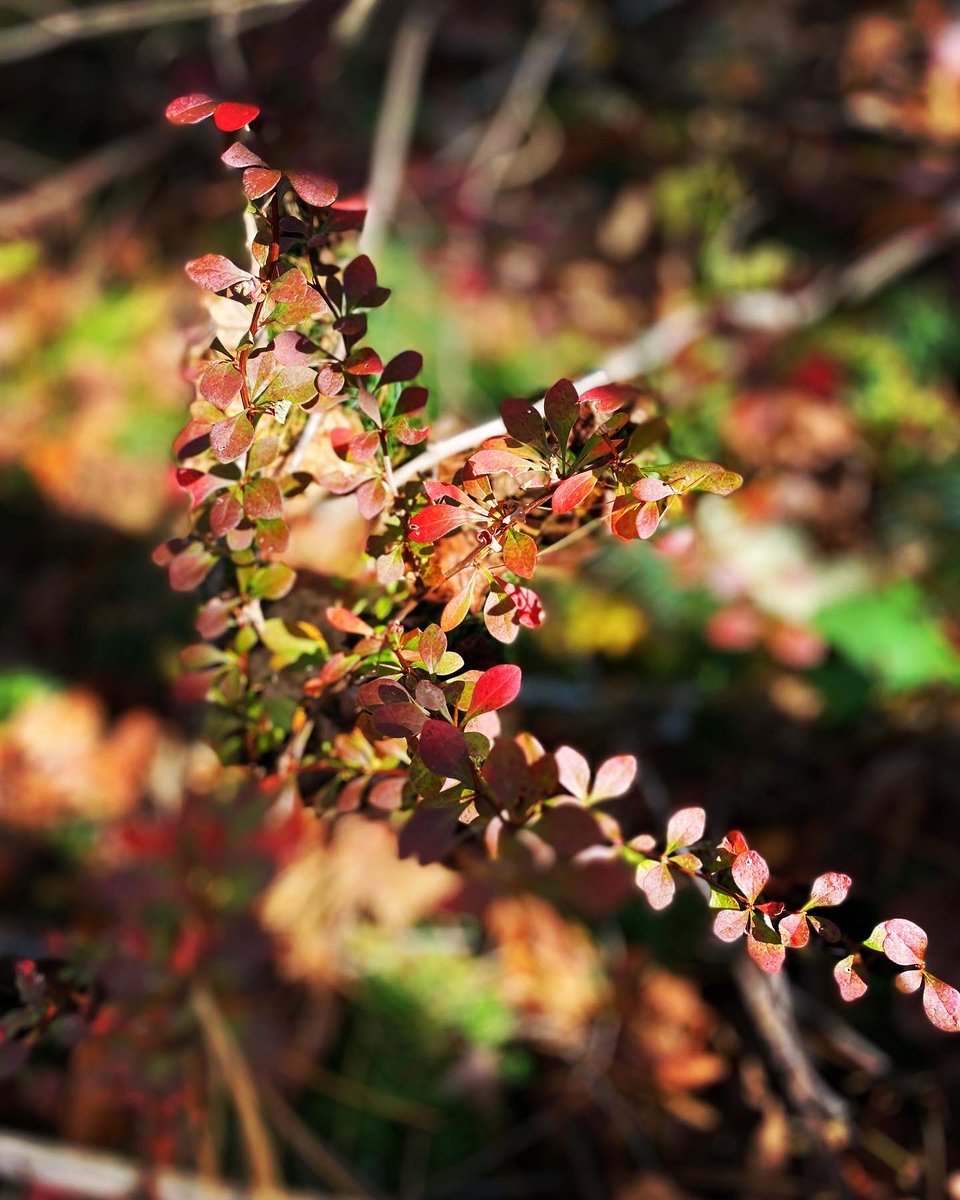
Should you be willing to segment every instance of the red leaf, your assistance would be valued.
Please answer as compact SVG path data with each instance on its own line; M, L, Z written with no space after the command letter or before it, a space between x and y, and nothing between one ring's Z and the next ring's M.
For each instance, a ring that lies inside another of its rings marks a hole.
M379 381L379 385L383 385L397 382L406 382L416 377L422 369L423 363L422 355L418 351L408 350L398 354L387 364Z
M447 649L447 638L439 626L430 624L421 634L418 645L418 652L426 670L433 674Z
M241 456L252 444L254 437L254 429L246 413L244 412L216 423L210 431L211 446L215 455L221 462L230 462Z
M585 471L572 476L560 482L553 494L551 502L553 512L560 514L568 512L582 504L591 493L596 485L597 479L591 471Z
M779 924L779 932L784 945L793 948L800 948L807 945L809 941L809 924L805 913L799 912L784 917Z
M922 965L925 959L928 941L925 931L911 921L900 919L890 919L877 925L864 945L874 949L882 950L888 959L897 965L908 966Z
M396 405L395 411L396 415L409 415L421 411L426 405L428 398L428 389L419 385L403 389Z
M561 453L565 452L571 431L579 417L580 407L580 400L574 384L569 379L560 379L546 393L544 401L544 411L547 423L559 442Z
M221 160L227 165L234 168L265 167L263 160L248 147L240 142L234 142L221 156Z
M623 407L641 394L637 389L627 385L613 383L597 387L584 392L580 398L581 402L591 404L599 416L604 417Z
M273 478L261 477L248 484L244 490L244 512L249 519L268 519L279 517L283 511L283 501L279 486Z
M208 575L216 560L200 543L192 543L185 550L174 557L169 565L169 580L171 588L176 591L190 591L199 585Z
M201 396L220 410L224 412L236 395L240 392L242 382L240 374L233 362L215 361L207 366L200 378L198 388Z
M201 92L178 97L168 104L165 110L165 116L168 121L177 125L183 125L197 123L211 115L217 107L217 102Z
M469 613L473 596L473 592L477 577L475 573L470 576L466 585L454 596L447 603L442 612L440 622L441 629L447 632L459 626Z
M468 720L482 713L499 710L512 702L519 693L521 684L521 670L513 664L501 664L482 673L476 682L471 699Z
M667 823L665 853L669 855L676 849L680 847L693 845L703 837L706 821L705 809L698 807L683 808L672 815Z
M755 851L746 851L738 856L734 862L732 868L733 877L743 895L752 904L765 886L769 878L769 869L764 859Z
M384 367L379 356L372 348L363 347L353 351L343 363L343 370L355 375L371 375L380 373Z
M352 634L359 634L363 636L370 636L374 632L371 626L351 611L341 606L331 606L326 608L325 615L329 624L339 631Z
M390 502L391 494L383 480L379 478L374 478L366 481L357 488L356 495L357 504L360 515L366 520L372 520L382 512Z
M502 419L507 432L514 440L529 446L546 449L545 427L543 419L535 407L523 398L510 398L502 402L500 409Z
M649 864L643 864L638 868L637 879L652 908L659 910L668 906L674 897L675 891L675 884L668 865L664 862Z
M432 502L437 503L444 498L453 499L458 505L470 505L470 498L466 492L453 484L427 479L422 484L424 492Z
M447 722L431 718L424 723L419 739L419 756L428 769L446 778L453 778L469 784L472 780L472 769L467 745L463 732Z
M657 501L674 494L674 489L668 484L659 479L652 477L646 477L634 484L631 489L634 495L639 499L646 502Z
M852 883L851 878L847 875L835 872L829 872L818 877L812 884L810 898L804 908L840 905L846 898Z
M356 462L364 462L374 457L380 446L380 434L376 431L367 431L351 438L348 445L350 455Z
M639 538L645 540L652 536L658 526L662 515L658 505L655 501L642 504L636 514L636 531Z
M743 935L746 930L750 915L749 910L744 910L723 909L718 912L714 920L713 932L720 940L729 941L734 941Z
M768 973L778 973L785 963L785 947L774 929L763 922L759 929L756 917L748 930L747 945L748 954L760 969Z
M348 303L352 305L363 298L377 286L377 276L376 271L369 257L365 255L360 255L349 263L343 271L343 282L344 292Z
M410 520L410 537L412 541L420 543L432 543L470 520L472 515L452 506L432 504L427 506Z
M741 831L737 830L732 830L725 835L719 846L730 853L735 857L747 851L749 847L745 838Z
M925 1013L933 1025L944 1032L955 1033L960 1032L960 992L935 977L927 975L923 995L923 1005Z
M503 449L481 449L468 459L469 466L474 475L482 475L505 472L515 475L535 468L528 460Z
M218 497L210 509L210 523L215 536L220 537L230 530L236 528L243 516L243 507L238 499L231 491Z
M230 481L222 477L189 468L179 468L175 473L175 478L178 485L190 494L192 508L197 507L209 495L213 492L228 485Z
M567 746L562 746L553 754L558 770L559 782L572 796L585 801L590 794L590 769L587 760L576 750Z
M623 795L632 785L637 773L637 762L633 755L618 755L610 758L603 762L598 769L590 794L591 801L595 803Z
M244 171L242 179L242 189L249 200L257 199L271 191L275 188L281 177L281 172L270 168L251 167Z
M321 208L328 207L336 199L338 192L336 183L329 179L311 172L289 172L288 176L291 185L299 197L312 207Z
M924 980L924 972L918 969L901 972L895 977L894 984L899 991L904 994L910 994L918 990Z
M536 544L532 537L518 530L510 528L504 538L502 554L504 566L522 578L532 578L535 573L538 555Z
M253 279L250 274L225 257L217 254L207 254L185 264L185 272L192 281L207 290L215 292L224 291L238 283Z
M868 989L868 985L859 973L860 958L859 954L851 954L836 964L833 973L839 988L842 999L848 1002L855 1001L864 995Z
M217 105L214 114L214 122L221 131L232 132L240 129L250 124L260 114L259 106L234 102L224 102Z

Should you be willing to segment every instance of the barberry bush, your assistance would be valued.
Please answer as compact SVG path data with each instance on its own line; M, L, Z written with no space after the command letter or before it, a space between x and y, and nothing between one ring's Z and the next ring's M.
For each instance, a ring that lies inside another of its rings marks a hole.
M867 991L872 958L906 968L895 978L899 991L920 991L927 1018L941 1031L960 1032L960 993L927 970L927 935L907 919L886 919L862 942L851 941L823 911L841 906L853 884L838 870L819 876L796 911L767 892L770 868L739 830L708 837L706 811L694 806L674 812L661 836L626 828L608 804L630 793L638 769L631 755L608 759L594 771L577 749L544 747L533 735L504 727L504 717L523 686L519 667L502 660L523 630L536 631L548 616L536 586L538 562L570 538L593 532L627 541L652 538L662 524L680 526L697 493L731 494L743 480L716 462L668 461L666 425L647 391L615 381L580 389L569 378L556 381L538 403L514 397L501 404L502 430L485 438L430 441L428 391L417 383L423 360L413 348L385 362L368 341L368 313L391 299L369 258L355 251L364 208L321 174L272 166L257 151L249 128L259 109L195 94L171 102L166 117L179 126L211 118L228 138L221 160L239 174L251 233L247 264L209 253L187 264L187 276L203 290L234 302L187 365L197 395L175 444L177 481L190 498L189 532L164 544L155 555L175 590L200 593L199 642L183 651L189 691L212 702L217 750L282 804L307 805L326 821L356 810L399 825L402 855L519 880L553 871L580 872L598 887L629 874L655 910L671 904L678 886L692 887L716 913L712 931L725 943L745 939L748 955L762 972L780 972L789 953L819 938L844 1000L855 1001ZM308 586L287 562L290 504L303 496L323 515L323 495L352 495L368 530L363 560L336 600L316 615Z

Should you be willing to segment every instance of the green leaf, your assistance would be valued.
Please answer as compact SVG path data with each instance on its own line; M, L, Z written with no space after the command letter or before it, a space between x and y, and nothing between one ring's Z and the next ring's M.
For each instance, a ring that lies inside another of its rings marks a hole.
M249 597L257 599L277 600L288 594L296 580L296 573L284 563L271 563L254 571L247 586Z
M708 907L712 909L725 909L730 910L739 909L740 905L734 897L724 892L711 887L708 902Z

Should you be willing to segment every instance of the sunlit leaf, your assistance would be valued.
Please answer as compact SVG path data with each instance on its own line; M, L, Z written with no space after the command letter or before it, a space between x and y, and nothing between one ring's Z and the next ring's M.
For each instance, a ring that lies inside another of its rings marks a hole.
M960 992L928 973L925 978L923 997L923 1005L925 1013L933 1025L944 1032L955 1033L960 1032Z
M860 958L859 954L851 954L836 964L833 973L839 988L842 999L848 1002L855 1001L864 995L868 989L868 985L859 972Z
M680 847L693 845L703 837L706 823L706 811L700 807L688 807L675 812L670 818L667 825L665 853L668 855Z
M769 869L764 859L755 851L747 851L738 855L731 868L734 880L742 893L750 904L754 902L765 886L769 878Z
M170 102L165 109L165 118L170 122L176 125L181 125L197 123L211 115L217 107L217 102L205 94L199 93L194 93L181 96Z

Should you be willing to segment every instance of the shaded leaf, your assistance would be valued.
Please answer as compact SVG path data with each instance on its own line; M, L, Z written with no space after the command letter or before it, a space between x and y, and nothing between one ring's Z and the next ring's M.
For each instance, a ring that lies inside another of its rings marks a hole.
M189 278L200 287L215 292L224 291L239 283L252 280L250 273L240 267L224 256L215 254L207 254L187 263L184 269Z
M560 446L561 456L565 454L571 431L579 418L580 408L580 400L574 384L568 379L560 379L546 393L544 401L544 413L548 425L556 437Z
M199 93L194 93L181 96L170 102L165 109L165 119L176 125L183 125L197 123L211 115L217 107L217 102L205 94Z
M338 189L336 183L332 180L312 172L288 172L288 178L292 187L299 197L312 207L322 208L330 205L337 199Z
M472 769L466 741L462 731L447 722L431 718L424 723L419 739L419 756L428 769L446 778L453 778L469 784L472 780Z

